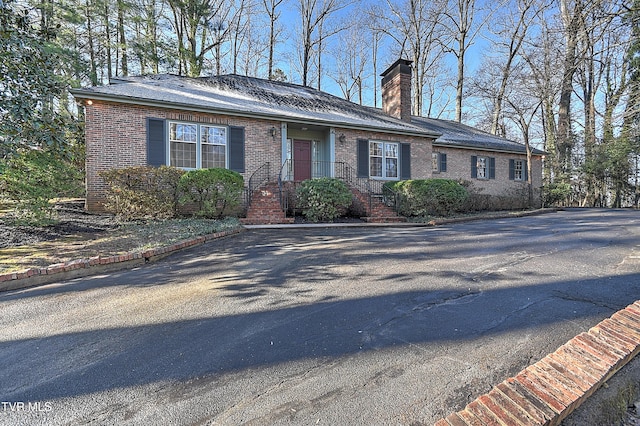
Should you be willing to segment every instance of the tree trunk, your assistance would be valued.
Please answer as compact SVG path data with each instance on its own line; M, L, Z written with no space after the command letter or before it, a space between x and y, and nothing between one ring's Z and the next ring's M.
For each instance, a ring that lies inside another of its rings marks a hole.
M574 10L570 10L569 0L561 0L561 11L565 27L565 51L563 65L563 71L560 89L560 99L558 108L557 131L557 140L558 168L556 172L558 178L567 181L572 168L572 152L574 145L574 136L571 125L571 100L573 92L573 79L577 66L577 59L576 54L578 41L579 21L582 12L580 0L577 0Z
M462 40L460 43L461 49L458 53L457 62L457 72L458 72L456 88L456 96L455 117L455 121L461 122L462 114L463 93L464 83L464 50L462 47Z
M121 67L122 75L127 76L128 74L128 63L127 44L125 35L124 20L124 2L120 0L117 1L118 15L119 46L122 51L121 62Z
M85 9L86 13L88 48L89 46L90 70L90 77L92 85L96 86L98 84L97 71L96 61L95 54L95 48L93 43L92 20L92 15L90 5L90 0L86 0Z
M111 39L111 32L109 10L109 2L105 0L104 9L104 16L105 38L105 47L107 67L107 75L109 80L113 77L112 61L112 52L111 48L112 44Z

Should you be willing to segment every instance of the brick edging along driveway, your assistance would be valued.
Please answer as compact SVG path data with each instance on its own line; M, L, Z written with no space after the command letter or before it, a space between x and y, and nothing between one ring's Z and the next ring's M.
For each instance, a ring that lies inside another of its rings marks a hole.
M241 228L209 234L178 242L167 246L142 251L126 253L122 255L104 256L97 256L89 258L71 260L63 263L54 264L41 268L30 268L22 271L0 274L0 291L13 290L51 283L58 281L87 276L99 273L123 269L161 259L173 252L204 243L211 240L242 232L245 228Z
M436 426L505 425L522 426L557 425L591 395L620 369L634 358L640 351L640 300L617 312L586 332L580 334L544 358L494 387L491 391L468 404L464 409L436 422Z

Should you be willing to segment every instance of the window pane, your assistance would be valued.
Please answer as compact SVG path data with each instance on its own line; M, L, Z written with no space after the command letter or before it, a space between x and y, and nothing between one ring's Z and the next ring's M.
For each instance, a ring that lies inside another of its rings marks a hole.
M226 145L226 128L203 126L201 127L202 137L202 143L211 144L222 145Z
M370 145L370 155L375 156L382 156L382 143L372 142Z
M196 125L193 125L181 123L171 123L170 128L170 140L186 142L191 142L195 143L197 140L197 129Z
M382 158L378 157L371 157L370 160L370 176L375 177L382 177Z
M477 177L480 178L486 178L487 176L486 172L487 164L487 159L484 157L478 157L477 166Z
M387 158L386 161L386 176L384 177L391 178L398 178L397 161L399 161L395 158Z
M172 166L184 168L196 168L196 145L192 143L171 142L170 151L170 163Z
M398 156L398 144L392 143L386 143L385 146L385 157L390 158L397 158Z
M202 156L201 160L202 164L202 168L226 168L225 153L225 147L220 145L216 145L202 144Z
M436 172L439 171L439 154L437 153L432 153L432 170Z

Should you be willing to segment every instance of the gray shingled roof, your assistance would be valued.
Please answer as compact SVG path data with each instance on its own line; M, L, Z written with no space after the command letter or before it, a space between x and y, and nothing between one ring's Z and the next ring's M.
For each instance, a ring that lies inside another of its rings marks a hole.
M467 148L472 148L482 150L499 151L519 153L526 153L526 148L523 144L500 137L491 134L463 124L453 121L413 116L412 123L433 132L441 134L434 143L434 145ZM544 155L543 151L532 148L532 152L537 155Z
M434 145L524 153L526 148L522 144L492 135L456 122L413 116L411 124L386 115L379 109L359 105L324 92L304 86L236 75L228 75L193 78L168 74L115 78L109 85L72 90L77 99L97 99L139 104L160 106L245 116L267 118L300 123L326 125L434 137ZM533 150L538 155L543 151Z
M120 78L109 85L76 90L72 92L79 99L99 99L144 104L155 104L238 115L280 119L309 124L315 123L349 128L372 129L396 133L435 137L439 135L431 132L427 129L407 123L384 114L381 110L356 104L318 90L303 86L236 75L192 78L166 74L160 75Z

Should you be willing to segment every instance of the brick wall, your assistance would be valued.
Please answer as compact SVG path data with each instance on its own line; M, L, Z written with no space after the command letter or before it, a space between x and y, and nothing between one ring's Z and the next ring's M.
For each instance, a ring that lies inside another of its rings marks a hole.
M149 107L93 101L91 105L86 105L86 161L87 209L91 211L101 211L106 187L104 181L100 178L99 173L106 170L147 164L146 129L146 119L150 117L189 122L241 126L245 128L245 180L248 180L252 173L266 162L270 162L275 169L271 172L277 174L281 165L281 140L280 123L276 121L260 120ZM276 136L272 138L270 131L272 127L276 127Z
M351 165L355 169L357 166L357 140L361 139L376 140L411 144L411 176L415 179L423 179L431 177L431 148L432 138L426 138L388 134L381 132L370 132L336 128L335 157L337 162L344 162ZM345 134L345 143L343 144L337 139L340 134Z
M99 175L100 171L147 164L146 129L146 119L150 117L188 122L241 126L245 128L245 183L254 172L266 162L271 162L271 175L276 177L282 164L281 125L279 121L254 119L114 103L95 101L86 108L87 208L92 211L101 211L106 187ZM447 152L447 172L435 175L439 177L472 181L475 188L486 194L501 195L524 188L525 183L508 180L508 162L510 158L525 158L524 156L490 153L479 151L445 148L436 148L436 152ZM431 160L432 138L396 135L382 132L372 132L335 128L335 161L349 164L353 169L357 169L357 139L378 140L411 144L411 176L415 179L432 178ZM472 155L496 157L496 180L470 179L470 159ZM541 186L541 157L534 157L533 165L534 189ZM345 143L338 141L341 134L345 135ZM271 128L276 128L276 136L271 136Z
M475 150L434 147L432 152L447 153L447 172L434 173L432 177L438 177L459 180L468 181L472 183L472 188L483 194L492 195L502 195L519 194L526 189L526 182L521 181L509 180L509 159L526 160L526 155L522 154L515 154L499 153ZM495 157L495 179L479 179L471 177L471 156L488 157ZM540 156L532 156L532 184L534 192L542 186L542 161Z

